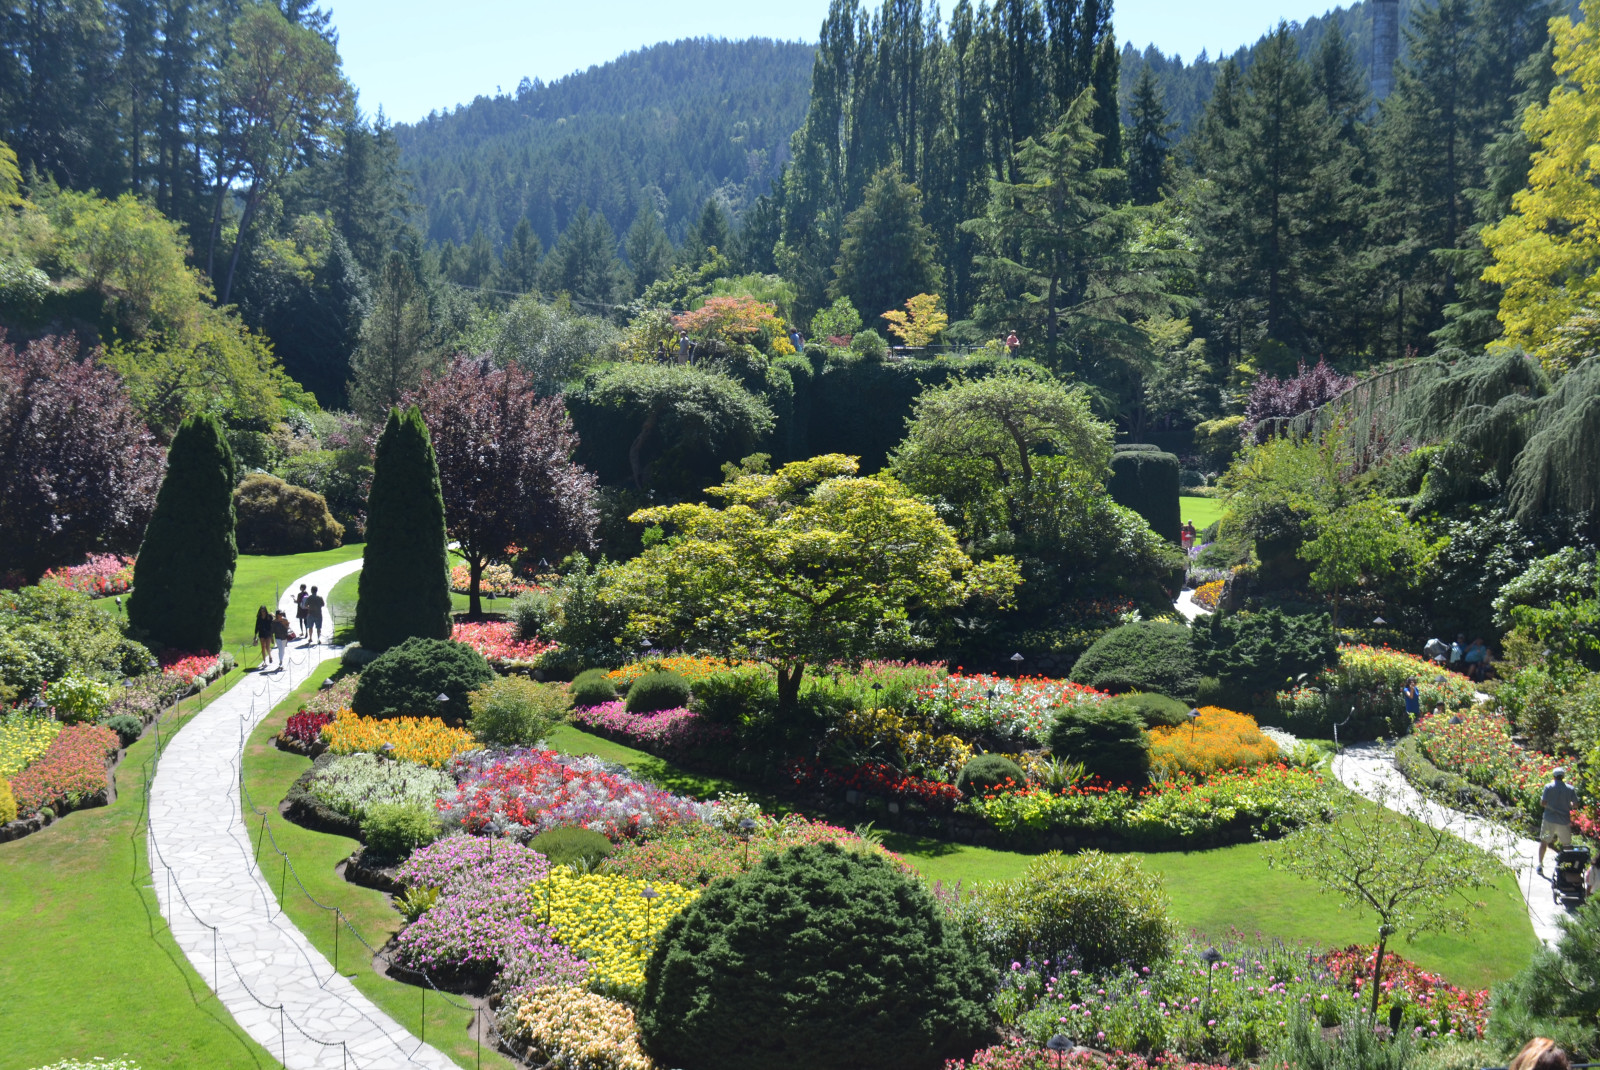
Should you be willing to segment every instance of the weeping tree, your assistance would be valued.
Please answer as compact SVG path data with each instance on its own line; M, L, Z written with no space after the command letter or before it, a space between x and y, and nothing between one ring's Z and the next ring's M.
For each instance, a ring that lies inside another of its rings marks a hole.
M1530 411L1529 434L1510 474L1510 502L1520 520L1557 511L1593 517L1600 511L1600 359L1590 358L1563 377L1554 390Z

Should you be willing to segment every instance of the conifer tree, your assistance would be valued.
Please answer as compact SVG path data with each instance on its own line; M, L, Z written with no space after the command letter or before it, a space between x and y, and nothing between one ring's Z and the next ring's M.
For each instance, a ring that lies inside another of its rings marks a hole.
M581 207L559 239L544 266L544 289L554 293L565 293L589 315L607 315L618 294L621 272L614 232L604 216Z
M215 653L222 649L222 634L237 558L233 493L237 476L234 457L219 419L208 413L186 418L172 441L165 476L137 558L127 610L130 624L144 633L152 644L184 651Z
M921 192L906 181L897 166L879 171L868 188L862 203L847 219L830 297L846 296L870 324L883 312L902 307L907 299L919 293L939 293L943 274L934 249L931 230L921 217Z
M1149 66L1144 66L1133 93L1130 110L1133 124L1128 136L1127 163L1130 196L1135 205L1150 205L1159 201L1170 174L1170 137L1176 126L1170 123L1160 87L1156 84Z
M525 294L537 290L540 264L543 257L542 245L525 215L518 220L502 254L500 269L496 277L497 288L516 294Z
M654 206L647 204L642 206L625 239L625 249L632 275L633 292L638 294L671 271L674 252Z
M364 565L360 574L356 628L362 647L380 652L413 637L444 639L452 634L451 606L446 549L445 514L436 458L427 427L417 406L392 409L376 447L373 478L368 501Z

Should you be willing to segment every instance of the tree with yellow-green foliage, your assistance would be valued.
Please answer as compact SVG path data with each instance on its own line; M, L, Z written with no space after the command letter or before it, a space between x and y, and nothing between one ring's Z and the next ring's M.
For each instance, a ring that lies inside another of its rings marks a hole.
M1583 21L1576 23L1566 17L1551 20L1555 73L1561 80L1546 103L1531 104L1524 115L1523 130L1534 149L1527 187L1515 195L1511 214L1483 231L1483 240L1494 260L1482 277L1504 288L1499 313L1505 344L1522 346L1563 371L1565 362L1560 355L1565 326L1592 314L1600 296L1600 162L1594 155L1594 145L1600 141L1600 0L1582 0Z
M932 506L887 477L860 477L856 458L833 454L787 464L774 473L741 471L706 493L727 503L722 507L692 503L644 509L630 517L637 523L664 525L672 535L618 568L605 598L628 609L631 631L662 646L709 650L766 663L776 671L780 709L793 710L806 666L886 655L920 645L912 615L976 598L1008 603L1020 579L1015 561L1006 556L974 564Z
M889 331L901 339L905 346L918 347L929 345L948 325L948 316L940 307L939 295L923 293L909 298L905 303L905 311L893 310L883 313L881 317L889 322Z

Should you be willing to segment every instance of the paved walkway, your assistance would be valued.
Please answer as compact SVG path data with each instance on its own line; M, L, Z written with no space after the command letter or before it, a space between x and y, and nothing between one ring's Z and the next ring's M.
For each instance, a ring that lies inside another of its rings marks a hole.
M1174 607L1178 613L1191 622L1199 616L1207 614L1211 611L1205 609L1194 601L1194 589L1186 589L1182 590L1174 603Z
M238 786L241 745L256 725L324 659L339 656L339 648L293 643L286 670L248 675L194 718L171 740L160 761L149 799L150 858L154 891L174 937L200 976L216 990L227 1010L258 1043L292 1070L384 1070L407 1067L453 1070L454 1062L401 1027L356 990L279 911L276 897L253 860L251 837L243 821ZM362 567L359 560L318 570L291 583L282 604L293 620L292 594L302 582L328 593L337 581ZM325 609L324 635L332 635L334 623Z
M1553 946L1560 937L1558 919L1566 914L1565 909L1555 903L1548 876L1535 872L1539 845L1535 840L1523 838L1496 823L1454 810L1423 797L1395 767L1391 751L1380 744L1370 743L1349 746L1333 760L1333 773L1342 784L1364 797L1374 799L1387 794L1387 801L1416 815L1432 827L1446 829L1496 856L1515 873L1535 934L1547 944Z

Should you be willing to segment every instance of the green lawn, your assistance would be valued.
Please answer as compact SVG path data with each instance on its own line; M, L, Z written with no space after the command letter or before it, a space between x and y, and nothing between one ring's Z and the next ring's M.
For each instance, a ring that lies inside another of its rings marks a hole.
M224 629L224 647L239 658L242 665L253 666L259 661L254 640L254 621L258 608L264 605L275 612L281 592L301 576L318 569L361 557L364 544L354 544L327 551L294 555L272 556L240 555Z
M355 641L355 613L358 600L360 571L351 574L336 582L327 599L334 623L332 641L338 644L347 644Z
M142 814L144 787L142 768L154 753L154 734L135 744L116 773L117 799L111 806L72 813L34 836L0 845L0 1003L4 1010L0 1064L8 1070L42 1065L68 1058L128 1055L144 1067L273 1068L278 1062L240 1031L173 943L151 892ZM240 558L224 634L234 652L249 638L255 607L270 600L275 585L285 585L309 571L359 555L359 546L309 555ZM187 716L240 679L237 669L163 720L163 734L176 730Z
M248 739L244 764L245 784L252 802L266 810L271 836L264 847L259 844L261 818L247 807L245 813L264 871L278 881L283 872L272 842L288 854L306 890L320 902L338 907L357 932L374 948L379 948L400 928L401 920L387 894L351 884L335 873L335 866L359 844L355 840L307 830L282 818L276 807L295 779L309 767L308 759L278 750L270 741L304 698L339 665L330 660L267 718ZM338 939L338 967L362 993L415 1035L423 1035L424 999L426 1003L426 1039L465 1067L477 1067L479 1054L469 1034L473 1013L455 1009L431 991L388 979L373 970L371 954L352 939L347 928ZM287 877L283 911L331 962L335 956L334 915L312 904L291 874ZM509 1068L513 1065L487 1048L481 1054L483 1067Z
M1159 852L1140 855L1144 865L1163 876L1177 922L1209 939L1221 940L1235 933L1332 948L1376 940L1372 921L1340 907L1340 901L1285 873L1267 868L1261 845L1247 844L1199 852ZM1468 935L1428 936L1411 945L1400 942L1398 952L1460 984L1481 987L1510 976L1526 964L1537 944L1512 875L1508 871L1485 898L1487 905ZM889 832L884 844L909 860L926 876L949 884L1004 879L1019 875L1031 859L1030 855ZM706 798L718 791L742 790L733 782L686 772L656 757L564 725L550 742L566 753L592 753L630 767L641 776L673 791Z
M1197 532L1202 531L1221 518L1224 503L1219 499L1202 497L1180 496L1180 522L1193 522Z

